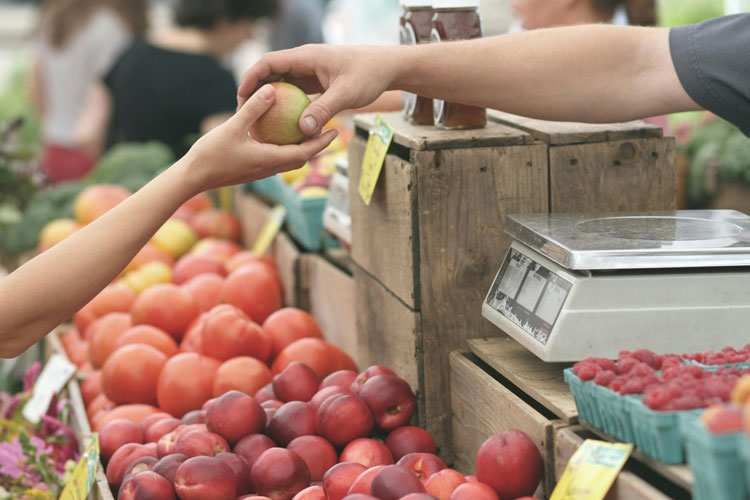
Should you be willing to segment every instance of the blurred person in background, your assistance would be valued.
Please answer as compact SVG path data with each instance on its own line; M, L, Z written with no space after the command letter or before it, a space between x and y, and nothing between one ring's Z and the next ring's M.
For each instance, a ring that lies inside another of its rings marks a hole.
M324 42L322 29L324 13L324 7L321 0L279 0L279 12L273 23L270 44L271 51L287 49L307 44Z
M651 26L656 25L655 0L513 0L511 7L518 21L510 30L512 32L560 26L569 26L577 24L606 23L618 25L638 25Z
M94 159L76 143L74 129L84 106L86 96L93 84L101 78L134 37L146 31L146 0L44 0L40 7L40 18L30 66L29 81L32 103L42 118L44 143L43 170L52 182L81 178L93 167Z
M115 63L103 80L91 89L84 112L78 125L76 135L92 155L99 156L109 143L159 141L169 146L177 157L183 156L197 138L225 121L235 111L237 83L231 72L221 64L221 60L252 35L253 25L259 19L273 16L278 8L276 0L178 0L174 6L174 26L134 41Z

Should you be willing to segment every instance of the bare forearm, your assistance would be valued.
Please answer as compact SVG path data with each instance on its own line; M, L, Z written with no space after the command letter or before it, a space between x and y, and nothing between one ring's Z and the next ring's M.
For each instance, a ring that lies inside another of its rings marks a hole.
M180 161L142 189L103 216L52 248L33 259L0 282L0 356L5 357L15 355L42 338L53 328L70 317L105 286L110 283L154 233L195 190L183 167L185 160Z
M666 113L700 108L687 96L678 80L670 56L667 29L592 25L549 29L463 42L425 45L398 49L398 72L390 88L413 91L429 96L478 105L541 119L601 122L623 121Z

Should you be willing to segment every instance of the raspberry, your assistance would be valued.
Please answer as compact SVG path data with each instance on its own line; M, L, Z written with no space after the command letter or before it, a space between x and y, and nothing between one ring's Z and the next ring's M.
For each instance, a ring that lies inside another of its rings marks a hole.
M620 391L619 391L621 395L636 394L641 394L645 387L644 380L639 377L633 377L626 381L623 385Z
M615 362L609 359L605 358L590 358L594 363L604 370L613 371L611 372L616 372L616 367Z
M702 398L717 397L724 401L729 401L731 392L729 385L723 380L717 377L712 377L703 380L697 392L698 396Z
M631 353L631 356L636 359L647 364L651 367L656 367L656 355L651 351L644 349L639 349Z
M682 375L688 375L694 378L702 378L705 372L700 366L694 365L684 365L682 369Z
M709 397L707 398L703 398L703 405L707 407L712 405L721 404L723 403L722 399L718 397Z
M650 376L654 374L654 370L647 364L642 362L638 362L628 373L630 375L642 377L646 377Z
M698 397L694 395L685 395L672 400L672 404L675 410L687 410L701 408L703 407L703 401Z
M602 369L598 372L594 378L594 383L601 386L609 386L616 377L614 371Z
M623 385L623 381L620 379L615 379L609 384L609 388L615 392L619 392L621 389Z
M632 358L626 358L618 361L617 368L617 372L621 375L627 373L634 367L638 364L638 361Z
M574 373L583 381L587 381L592 380L600 369L597 365L588 363L583 364L574 366ZM576 372L576 367L578 369Z

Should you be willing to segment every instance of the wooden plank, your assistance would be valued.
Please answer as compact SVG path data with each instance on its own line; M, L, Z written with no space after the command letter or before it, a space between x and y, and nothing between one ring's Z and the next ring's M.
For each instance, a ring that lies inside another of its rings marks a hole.
M577 422L577 409L571 393L563 378L563 369L571 365L558 363L545 363L538 358L512 338L506 337L478 339L469 340L468 344L471 351L500 374L536 400L547 409L562 419L572 424Z
M469 354L456 351L450 354L451 390L453 417L454 468L465 474L473 474L476 454L483 441L497 433L511 429L518 429L526 433L537 446L545 462L545 470L551 456L551 432L552 422L529 405L473 362ZM540 493L546 498L551 491L551 485L544 480Z
M624 212L674 209L676 196L675 149L674 138L659 138L608 142L596 145L572 145L549 148L550 190L550 211L554 213L575 212Z
M649 137L661 137L663 133L662 129L655 125L651 125L641 121L635 121L619 123L599 124L593 124L573 122L562 122L539 120L520 116L495 110L488 110L488 118L493 121L517 128L529 133L535 138L549 145L575 144L601 142L612 140L619 140Z
M411 308L418 309L418 298L416 286L419 282L418 269L415 263L418 243L416 233L417 202L416 173L413 165L393 155L387 156L380 178L369 206L365 205L357 189L366 142L362 138L355 136L350 140L349 147L350 166L348 173L350 181L350 208L352 220L352 260L379 280Z
M243 186L236 186L234 192L234 210L240 222L241 232L241 240L244 247L251 248L270 214L271 207L254 194L244 190Z
M490 120L485 128L461 130L442 130L430 125L415 125L406 121L400 111L392 113L380 113L383 117L394 129L394 143L413 150L432 150L454 148L467 148L489 146L504 146L530 144L534 142L533 138L528 134L517 129ZM375 122L376 113L355 115L355 126L368 132Z
M376 364L386 365L408 382L416 390L420 408L424 408L422 391L418 390L421 386L420 374L422 369L421 332L421 315L409 307L364 270L355 264L354 269L356 316L356 328L358 339L358 350L357 357L363 367ZM420 414L420 424L424 424Z
M632 472L626 469L621 472L606 497L607 500L664 500L671 498ZM581 435L582 427L575 426L562 429L556 433L554 441L554 469L556 480L560 478L569 460L585 439Z
M311 267L309 294L310 312L317 321L321 328L327 341L339 347L352 356L361 368L365 367L359 357L358 338L356 332L355 286L353 277L320 257L316 257Z
M505 216L512 213L543 213L548 211L546 148L543 144L502 148L480 148L419 152L415 154L417 178L419 229L419 273L421 277L420 308L422 315L424 362L424 385L428 424L440 442L448 442L451 433L450 398L445 389L449 383L449 352L465 347L465 341L470 338L483 338L502 335L501 331L481 316L481 304L512 239L503 232Z
M299 285L301 269L300 265L301 253L296 245L284 231L277 235L272 245L271 252L276 262L278 272L282 282L284 299L284 304L288 306L301 307L306 300Z

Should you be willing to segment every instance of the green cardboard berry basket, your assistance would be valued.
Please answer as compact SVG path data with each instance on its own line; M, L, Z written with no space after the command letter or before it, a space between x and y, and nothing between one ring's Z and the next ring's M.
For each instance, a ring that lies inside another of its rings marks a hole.
M631 401L631 419L633 427L635 446L646 454L667 464L680 464L685 462L684 448L685 440L680 423L681 419L701 414L703 410L667 411L658 411L647 407L640 399Z
M590 381L582 381L578 376L574 374L572 368L568 368L564 370L564 381L568 384L574 399L580 419L598 428L603 429L603 421L599 405L599 401L594 392L594 383Z
M687 458L694 475L693 499L698 500L746 500L749 491L746 482L746 469L742 456L750 444L742 433L712 434L700 421L697 414L682 421L683 430L686 437Z

